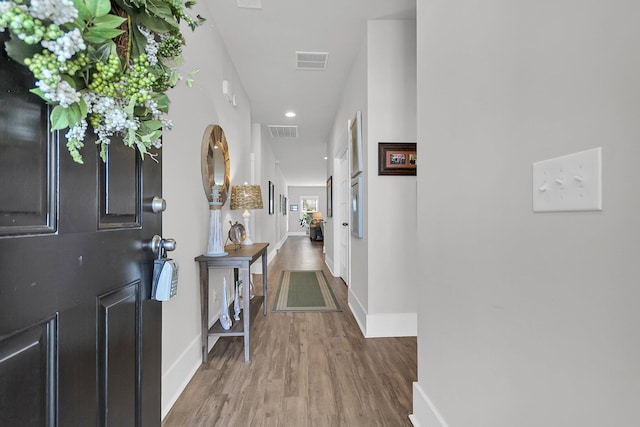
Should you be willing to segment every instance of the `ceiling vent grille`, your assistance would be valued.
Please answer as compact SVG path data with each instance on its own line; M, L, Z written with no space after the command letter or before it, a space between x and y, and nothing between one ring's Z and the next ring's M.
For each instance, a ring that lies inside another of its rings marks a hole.
M276 125L268 125L269 131L272 138L298 138L298 126Z
M328 52L306 52L296 51L296 68L300 70L325 70L326 68L328 57Z
M241 8L245 8L262 9L261 0L236 0L237 2L237 6Z

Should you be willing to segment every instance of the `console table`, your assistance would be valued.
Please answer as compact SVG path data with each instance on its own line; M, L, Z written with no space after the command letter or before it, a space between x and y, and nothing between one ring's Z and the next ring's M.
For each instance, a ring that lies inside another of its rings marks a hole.
M226 256L214 257L202 255L195 258L199 265L201 305L202 345L202 362L206 364L208 360L208 336L244 336L244 350L246 363L250 360L250 348L249 344L250 332L250 321L251 315L256 313L259 305L263 303L263 316L267 314L266 302L267 292L267 251L268 243L255 243L250 246L243 246L229 245L225 246ZM223 329L219 320L210 328L208 327L209 311L209 269L230 269L234 269L234 286L239 276L239 272L241 268L243 281L242 292L243 307L240 321L235 321L229 330ZM250 301L250 265L262 257L262 270L263 292L262 296L257 295Z

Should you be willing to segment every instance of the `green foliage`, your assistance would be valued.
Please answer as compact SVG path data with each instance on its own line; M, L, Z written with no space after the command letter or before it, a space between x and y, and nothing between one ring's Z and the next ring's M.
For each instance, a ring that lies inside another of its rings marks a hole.
M182 63L181 54L184 38L179 30L182 19L193 29L205 20L200 17L193 19L184 12L196 2L179 0L72 0L78 16L67 14L67 19L58 25L37 19L30 15L31 0L0 0L13 2L0 17L0 30L8 30L11 37L5 44L7 55L30 69L39 85L30 91L53 106L50 114L51 130L69 129L66 146L74 161L82 163L81 151L88 121L95 129L102 126L103 132L96 142L100 146L100 156L105 158L109 137L114 132L120 133L126 145L138 150L142 156L155 156L148 151L161 138L164 122L158 116L169 111L169 99L165 92L176 85L181 77L175 68ZM106 117L113 112L103 107L98 111L92 110L104 98L114 99L114 107L127 116L118 118L121 127L104 130ZM71 42L75 49L68 54L66 46ZM85 46L77 48L79 33ZM192 84L195 71L187 80L188 87Z
M111 8L111 4L110 0L84 0L84 3L89 13L92 18L100 17L106 15L110 12Z

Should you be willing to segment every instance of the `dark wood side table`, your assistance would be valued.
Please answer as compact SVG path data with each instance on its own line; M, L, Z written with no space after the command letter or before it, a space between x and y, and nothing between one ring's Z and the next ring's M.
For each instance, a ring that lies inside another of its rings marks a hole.
M229 255L218 257L213 257L202 255L195 258L199 265L201 304L202 350L202 362L206 364L208 360L208 336L244 336L244 350L246 363L250 360L250 321L251 315L256 313L261 303L263 307L263 316L267 314L266 300L267 294L267 251L268 243L255 243L249 246L226 245L225 250ZM234 286L239 276L239 272L241 268L243 281L242 292L243 305L240 321L235 321L232 327L228 330L223 329L219 320L210 328L208 327L209 311L209 269L230 269L234 270ZM250 265L262 257L262 270L263 292L262 296L257 295L250 301Z

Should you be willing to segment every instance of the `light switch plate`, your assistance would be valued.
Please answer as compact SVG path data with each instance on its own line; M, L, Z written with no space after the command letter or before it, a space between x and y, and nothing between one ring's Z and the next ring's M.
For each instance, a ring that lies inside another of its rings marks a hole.
M533 174L533 212L584 211L593 211L602 210L602 184L601 172L602 168L601 147L596 148L534 163L532 168Z

